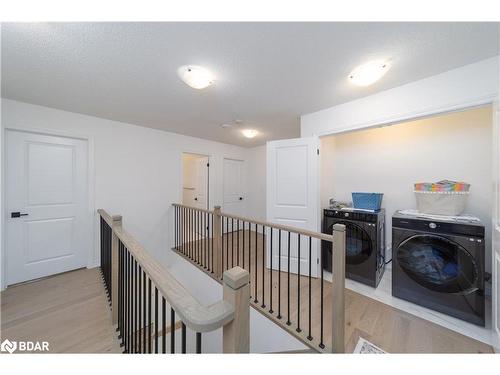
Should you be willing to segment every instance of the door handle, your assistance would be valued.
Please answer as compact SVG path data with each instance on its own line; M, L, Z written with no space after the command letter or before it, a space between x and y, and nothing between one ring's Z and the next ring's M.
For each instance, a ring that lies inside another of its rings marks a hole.
M15 212L11 212L11 218L18 218L22 216L28 216L28 214L26 213Z
M243 201L243 197L239 197L240 202L242 199Z
M196 201L199 199L196 197L193 199Z

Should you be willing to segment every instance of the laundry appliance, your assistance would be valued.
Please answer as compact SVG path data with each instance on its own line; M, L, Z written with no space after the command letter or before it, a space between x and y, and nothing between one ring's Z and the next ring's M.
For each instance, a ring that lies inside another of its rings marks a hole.
M392 252L393 256L392 277L392 295L484 327L485 321L484 268L485 259L484 226L477 220L456 218L422 217L396 212L392 219Z
M385 213L384 209L372 212L366 210L346 209L324 209L323 227L322 233L332 234L334 224L343 224L346 228L346 277L373 287L376 287L379 283L384 271L385 261ZM323 268L330 272L332 269L332 243L327 241L322 241L322 250Z

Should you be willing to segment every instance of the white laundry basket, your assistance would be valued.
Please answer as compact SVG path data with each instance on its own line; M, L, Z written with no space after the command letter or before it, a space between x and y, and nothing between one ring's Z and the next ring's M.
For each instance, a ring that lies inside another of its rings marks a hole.
M453 216L457 216L463 213L465 209L469 193L468 191L446 192L416 191L415 192L417 204L417 208L419 212L429 214Z

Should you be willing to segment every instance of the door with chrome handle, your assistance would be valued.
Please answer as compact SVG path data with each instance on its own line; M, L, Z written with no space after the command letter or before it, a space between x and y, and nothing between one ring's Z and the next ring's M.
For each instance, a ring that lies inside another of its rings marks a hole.
M26 213L15 212L11 212L11 218L18 218L22 216L28 216L28 214Z

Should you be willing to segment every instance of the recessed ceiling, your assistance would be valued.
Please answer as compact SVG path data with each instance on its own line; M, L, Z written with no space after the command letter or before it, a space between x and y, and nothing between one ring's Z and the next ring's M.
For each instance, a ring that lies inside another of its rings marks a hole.
M16 100L243 146L255 146L271 139L299 137L299 116L368 95L487 58L499 54L498 23L2 23L2 97ZM346 79L354 67L374 59L391 59L391 69L381 80L368 87L356 87ZM217 76L214 84L202 90L191 89L178 78L177 68L190 64L204 66ZM252 139L243 138L241 132L245 127L259 130L259 136ZM221 128L222 123L234 124L230 129ZM235 124L236 119L241 119L243 124Z

